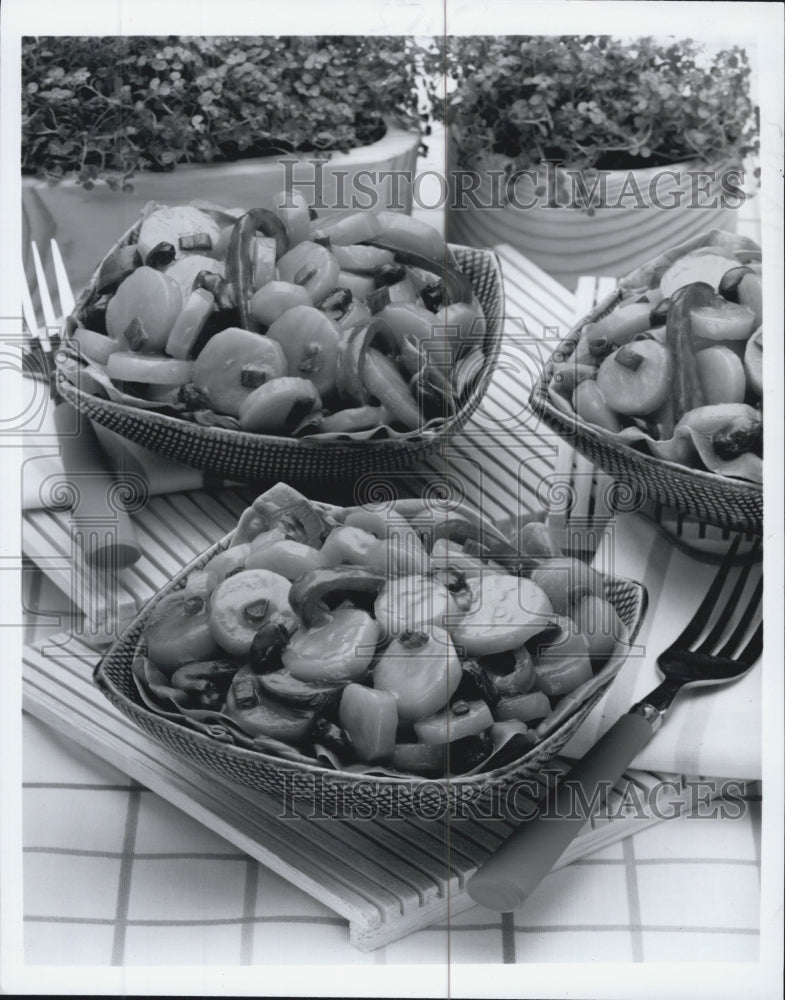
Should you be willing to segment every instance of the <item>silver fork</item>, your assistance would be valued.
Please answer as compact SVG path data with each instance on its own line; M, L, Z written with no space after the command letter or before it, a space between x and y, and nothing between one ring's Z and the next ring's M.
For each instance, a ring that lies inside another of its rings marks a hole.
M761 576L739 616L738 612L754 566L760 559L759 545L743 558L740 571L728 597L721 601L733 568L738 565L738 551L742 538L737 534L698 611L675 642L658 657L658 666L665 680L622 716L572 769L557 791L554 802L555 807L521 825L469 881L466 888L471 898L490 909L507 913L523 903L552 867L589 818L585 803L600 804L633 760L660 727L678 693L685 687L716 685L742 678L756 663L762 652L763 628L760 610L763 584Z
M136 562L141 553L130 518L116 501L118 491L106 466L100 445L87 417L66 404L58 392L54 356L59 339L57 333L59 326L37 244L32 242L31 247L41 306L43 325L37 321L31 290L22 281L22 313L30 338L30 358L34 363L25 365L31 374L43 375L48 381L63 465L74 501L71 519L72 533L80 555L88 563L104 571L118 569ZM70 313L75 302L61 254L53 239L51 245L57 293L63 315Z
M33 295L26 282L22 282L22 309L30 340L30 353L38 363L29 367L32 375L42 375L48 380L53 397L57 399L54 375L53 354L59 344L58 332L60 327L50 294L42 260L36 243L32 240L31 249L43 322L39 324L33 304ZM74 299L60 251L56 242L51 240L51 249L58 295L62 316L68 315L74 307Z

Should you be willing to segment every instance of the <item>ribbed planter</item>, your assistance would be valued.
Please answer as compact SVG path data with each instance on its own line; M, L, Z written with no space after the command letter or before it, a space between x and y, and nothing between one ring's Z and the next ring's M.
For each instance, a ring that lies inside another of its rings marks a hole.
M313 183L321 181L322 203L330 207L319 214L334 214L342 203L351 206L352 195L356 193L360 208L368 207L369 197L359 189L360 181L365 188L376 188L370 178L382 171L409 171L409 177L414 176L420 139L417 134L391 127L380 141L335 155L319 169L309 161L326 157L315 153L269 157L217 164L179 166L170 173L143 173L133 178L133 193L114 192L101 182L90 192L71 179L52 186L41 180L23 179L24 220L29 236L46 247L50 236L56 236L68 266L70 279L77 292L86 284L102 255L138 218L143 207L150 199L170 205L181 205L196 199L206 199L228 207L239 206L247 208L261 205L287 185L287 168L310 202L316 197ZM379 202L375 208L400 208L411 213L412 201L411 182L399 181L397 205L392 178L378 185ZM279 160L297 160L293 167L285 168ZM358 180L357 189L353 181L362 170L370 174Z
M510 244L572 291L580 274L620 277L672 246L713 227L735 232L736 210L742 200L723 189L721 175L732 167L728 163L712 166L681 163L665 168L605 172L603 205L591 211L570 206L572 180L560 169L554 172L559 182L539 192L532 177L522 176L516 181L513 201L501 206L499 182L486 171L480 173L480 183L471 196L480 204L476 208L468 197L456 197L456 176L450 170L451 192L446 224L449 241L479 247ZM687 172L700 169L714 174L714 180L701 179L698 194L693 187L698 182Z

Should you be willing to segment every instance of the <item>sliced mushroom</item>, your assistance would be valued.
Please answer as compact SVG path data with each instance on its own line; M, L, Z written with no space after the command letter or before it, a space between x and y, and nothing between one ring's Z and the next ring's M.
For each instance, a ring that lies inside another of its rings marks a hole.
M242 571L226 578L213 591L209 612L210 630L217 643L230 654L247 656L251 650L255 635L263 626L265 619L276 612L288 619L292 617L288 602L290 583L286 578L263 569L252 569Z
M338 706L344 684L306 682L296 678L286 667L259 675L258 682L262 691L273 697L300 707L315 709L322 711ZM317 738L316 732L312 735Z
M231 681L238 669L238 665L222 659L215 659L186 664L175 671L171 678L172 686L181 690L187 694L192 705L206 709L219 710L224 703L227 691Z
M259 679L243 667L235 676L227 695L225 714L251 737L260 736L268 737L292 744L300 743L308 736L316 716L315 710L285 704L262 693Z
M524 645L516 650L495 656L481 658L479 662L481 667L487 671L496 690L501 696L505 696L528 693L533 687L535 682L535 671L533 659L529 651ZM512 659L512 670L505 670L508 659Z

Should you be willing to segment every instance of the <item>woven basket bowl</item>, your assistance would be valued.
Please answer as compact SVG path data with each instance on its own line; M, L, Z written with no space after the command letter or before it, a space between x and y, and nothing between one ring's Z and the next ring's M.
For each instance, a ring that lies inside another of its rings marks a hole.
M372 776L286 760L267 753L244 749L212 738L189 727L186 720L180 723L156 714L143 704L132 674L132 665L144 627L154 607L164 596L182 587L189 573L205 565L212 556L228 546L230 534L201 554L155 595L98 663L93 676L96 684L110 702L152 738L191 763L240 784L289 802L292 797L313 802L316 793L328 814L368 816L370 788L375 815L397 817L404 815L439 816L467 801L480 802L503 796L515 783L540 773L547 762L565 745L612 682L612 676L596 690L592 691L562 723L525 755L504 767L482 774L433 780L416 777ZM605 595L629 631L628 641L632 644L640 626L647 603L646 589L639 583L619 578L605 577ZM624 660L626 646L619 647L617 664Z
M680 513L727 530L761 534L763 525L763 499L760 485L688 467L640 452L631 446L615 441L577 416L568 415L553 404L547 393L557 364L569 358L575 349L583 326L610 313L622 297L617 291L600 303L574 327L550 358L530 395L530 405L546 424L564 438L578 451L616 479L618 485L617 508L626 511L639 509L649 501L660 503Z
M499 260L492 251L452 246L458 263L469 278L485 317L485 332L482 346L485 362L462 399L456 413L433 428L391 438L368 440L324 440L266 435L194 424L178 418L95 397L61 377L57 386L64 399L94 421L144 447L202 471L240 482L283 481L298 483L355 478L367 473L399 471L413 466L463 426L481 402L490 381L501 346L504 296ZM100 264L66 322L65 338L77 327L95 293ZM113 250L136 242L141 223L137 223L121 237Z

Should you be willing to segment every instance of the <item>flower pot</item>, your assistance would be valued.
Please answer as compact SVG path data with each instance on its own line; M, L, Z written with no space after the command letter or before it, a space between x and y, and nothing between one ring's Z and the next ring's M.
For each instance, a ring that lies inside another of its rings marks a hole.
M447 217L448 240L474 246L511 245L572 291L581 275L605 275L620 277L672 246L713 227L735 232L736 210L744 203L743 172L729 163L713 165L682 163L667 167L628 171L606 171L597 179L596 208L580 207L582 192L574 172L551 166L536 178L526 174L518 175L507 199L502 176L491 166L478 171L480 183L471 196L459 194L469 185L450 169L450 198ZM582 179L587 192L592 191L592 178L586 174Z
M313 185L321 182L321 216L358 208L390 208L411 213L412 203L411 181L387 179L376 185L372 179L383 171L408 171L409 179L414 175L420 136L391 126L380 141L337 154L327 160L325 154L294 154L203 165L180 165L170 173L143 173L133 178L133 193L115 192L102 182L89 192L70 178L53 186L36 179L23 179L24 247L34 238L43 250L53 235L57 239L67 265L71 282L77 292L84 286L105 252L137 219L146 202L152 200L171 205L185 204L195 199L206 199L228 207L239 206L248 208L258 206L284 188L290 178L311 202L317 193ZM371 196L363 193L355 181L363 170L369 172L358 180L366 188L378 188L378 204L368 205ZM280 160L296 161L286 168ZM326 161L317 167L312 160ZM352 206L353 195L358 203Z

